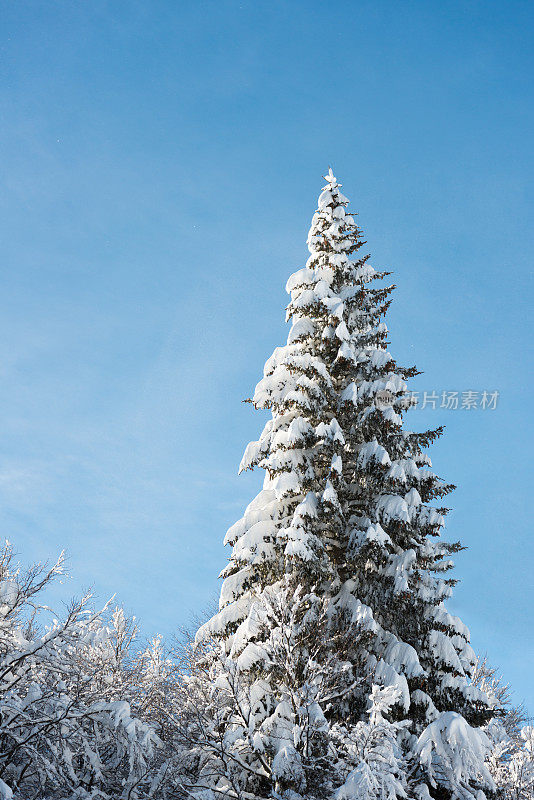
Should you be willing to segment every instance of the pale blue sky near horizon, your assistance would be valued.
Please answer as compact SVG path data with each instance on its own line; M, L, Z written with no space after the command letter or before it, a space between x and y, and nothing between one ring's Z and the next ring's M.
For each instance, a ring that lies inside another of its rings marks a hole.
M447 424L445 435L431 452L437 472L456 485L446 536L469 547L456 557L459 584L448 607L469 625L476 650L487 653L534 714L534 602L532 518L532 156L534 8L530 2L269 2L71 1L20 2L0 4L1 67L0 466L0 533L12 541L23 562L52 557L66 548L72 576L55 599L92 587L101 601L113 594L140 620L144 634L169 634L207 606L218 590L217 574L227 561L222 537L260 487L261 475L236 476L242 450L262 430L263 416L240 401L250 395L273 348L286 341L284 282L307 258L305 239L324 173L331 163L360 218L374 266L393 270L397 288L388 317L392 353L402 363L415 363L425 373L411 383L419 391L500 391L497 409L414 410L407 423L415 428Z

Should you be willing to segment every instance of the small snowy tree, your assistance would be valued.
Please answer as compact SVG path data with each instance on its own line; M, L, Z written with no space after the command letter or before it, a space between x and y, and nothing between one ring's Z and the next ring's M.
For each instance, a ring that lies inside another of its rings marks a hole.
M157 740L149 727L132 716L128 702L121 697L120 684L113 686L119 672L117 641L100 613L91 612L87 605L88 597L71 604L63 620L55 619L40 599L41 593L63 570L63 558L50 568L37 565L24 572L14 563L11 548L7 543L0 556L0 797L37 798L136 798L136 785L147 776L148 763ZM118 624L120 614L116 613L113 617Z
M399 701L399 688L390 686L383 688L373 686L370 698L369 722L360 721L351 729L342 728L341 741L345 740L352 762L356 758L359 762L357 767L349 773L344 783L336 792L336 800L373 800L377 798L384 800L393 800L406 797L406 766L398 741L398 733L410 723L406 722L390 723L387 718L392 706ZM333 729L333 737L339 736L340 730ZM338 745L337 752L341 751Z
M515 741L519 741L521 729L525 721L525 710L522 704L516 705L512 704L512 689L509 683L505 683L497 668L491 665L486 657L477 656L472 677L472 684L480 689L487 695L491 702L494 710L494 718L492 722L500 721L506 733Z
M511 748L509 762L501 766L501 772L497 774L497 780L503 775L504 790L503 795L507 800L531 800L534 796L534 726L529 725L522 728L520 732L520 740L515 747Z
M324 798L352 790L434 798L477 798L493 784L484 763L488 740L480 728L492 717L491 702L471 681L475 662L467 628L443 606L455 582L447 576L459 544L442 542L440 535L447 509L434 503L453 489L434 473L426 449L442 430L415 433L404 428L404 416L413 403L405 381L416 373L415 368L399 366L387 350L387 328L383 320L393 287L376 285L388 273L375 271L360 252L364 242L335 176L329 171L308 236L309 260L286 284L291 297L287 312L292 325L286 346L274 350L251 402L272 413L259 440L248 445L240 468L262 467L266 472L263 489L247 509L243 518L228 531L226 541L233 548L222 586L219 612L198 631L197 640L204 651L204 680L221 689L208 712L212 732L195 746L205 788L237 797ZM368 759L350 765L336 732L340 724L356 737L378 690L392 690L396 699L382 716L386 724L405 723L395 730L396 749L383 745L393 760L387 789ZM330 695L311 695L319 726L308 749L301 727L302 700L310 685L303 665L312 663L326 667L320 686L329 686ZM274 665L273 642L290 640L292 679ZM235 718L242 685L253 687L260 697L256 706L243 696L246 720ZM297 615L283 624L272 612L277 600ZM218 762L220 754L233 777L222 779ZM239 676L238 688L227 688Z
M534 727L525 724L525 712L522 705L516 706L511 703L511 686L504 682L497 669L489 664L487 657L477 659L473 680L474 684L483 689L492 700L495 706L495 715L485 730L492 746L487 757L487 765L497 788L497 796L503 800L531 800L534 796Z

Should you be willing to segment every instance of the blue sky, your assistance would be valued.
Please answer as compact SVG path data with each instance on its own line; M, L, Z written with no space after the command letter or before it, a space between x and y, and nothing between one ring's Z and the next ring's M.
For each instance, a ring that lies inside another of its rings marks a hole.
M447 433L432 453L437 472L457 485L447 535L469 546L457 559L458 589L449 607L469 624L475 648L488 654L534 712L533 543L531 534L532 368L532 95L534 10L530 2L314 2L176 2L26 1L1 6L0 146L2 150L0 324L0 528L26 562L68 550L72 577L58 592L64 598L91 584L102 601L113 593L140 619L144 633L170 632L207 606L218 590L217 574L224 564L223 534L257 491L262 476L235 474L245 444L260 433L264 419L240 400L249 396L273 347L286 341L284 281L306 260L305 239L325 169L332 164L359 216L375 266L392 269L398 287L389 316L393 355L425 372L412 383L415 390L500 391L497 410L415 410L410 423L415 428L446 423Z

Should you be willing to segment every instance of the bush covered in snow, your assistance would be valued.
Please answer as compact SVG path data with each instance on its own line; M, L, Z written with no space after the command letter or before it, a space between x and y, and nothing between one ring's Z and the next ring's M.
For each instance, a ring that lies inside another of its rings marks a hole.
M153 730L131 714L130 703L121 695L119 675L124 672L119 643L123 617L120 611L114 614L109 625L104 614L88 610L87 597L72 603L62 619L56 619L42 603L40 594L63 570L63 558L51 567L37 565L24 572L14 562L11 548L7 543L0 555L0 796L61 798L122 797L147 771L157 740Z

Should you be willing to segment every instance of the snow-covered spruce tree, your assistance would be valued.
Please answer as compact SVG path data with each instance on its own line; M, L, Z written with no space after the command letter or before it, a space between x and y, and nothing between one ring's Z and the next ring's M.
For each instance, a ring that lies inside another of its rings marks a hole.
M491 701L469 681L475 662L466 626L443 607L455 581L446 577L459 546L439 539L446 509L435 504L453 488L434 475L426 450L442 429L417 433L404 429L402 420L412 403L405 381L417 372L398 365L387 350L387 329L383 319L393 287L379 284L388 273L375 271L360 251L365 242L330 169L309 233L307 265L290 277L286 288L292 297L286 314L292 323L286 346L275 349L251 402L272 414L259 440L248 445L240 469L260 467L266 471L264 487L225 538L234 550L224 571L219 612L199 630L197 666L188 682L193 707L183 732L189 750L182 763L182 796L254 798L420 798L480 800L494 788L483 762L490 742L480 728L491 718ZM362 725L374 725L375 748L362 747ZM375 713L376 697L391 690L388 701Z

